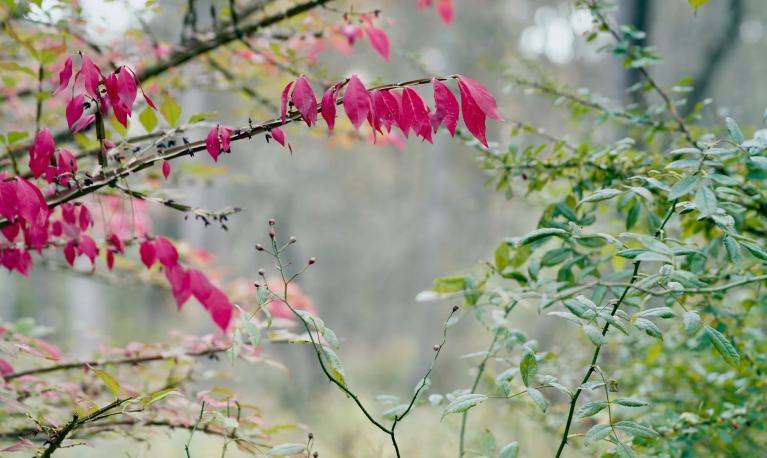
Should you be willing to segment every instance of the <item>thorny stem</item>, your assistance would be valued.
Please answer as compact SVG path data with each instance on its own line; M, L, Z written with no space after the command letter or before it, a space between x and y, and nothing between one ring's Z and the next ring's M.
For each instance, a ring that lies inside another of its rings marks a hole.
M180 355L156 355L126 358L115 360L100 360L82 361L62 364L12 373L2 377L8 381L24 376L37 375L65 370L80 369L90 366L131 365L140 364L150 362L168 360L174 360L182 356L191 357L204 357L213 355L219 353L224 352L229 348L219 348L215 347L204 350L195 352L187 352Z
M347 387L345 382L332 375L326 365L323 357L324 349L316 322L312 318L312 324L318 332L316 341L307 319L295 309L288 299L288 286L305 268L298 273L288 277L285 271L285 265L282 261L280 254L289 244L279 248L276 236L271 236L271 243L272 251L267 253L274 257L277 263L276 267L280 274L283 285L282 292L282 297L278 297L291 311L296 318L300 320L308 335L320 366L327 379L348 396L352 398L364 415L371 423L390 437L396 456L401 457L395 434L396 425L408 415L417 400L420 393L425 387L427 378L433 369L434 364L446 342L447 336L447 327L451 318L458 310L457 306L453 308L448 318L443 325L443 341L436 347L434 360L419 384L405 411L393 420L392 426L388 428L374 418L364 405L356 394ZM262 286L270 290L266 284Z

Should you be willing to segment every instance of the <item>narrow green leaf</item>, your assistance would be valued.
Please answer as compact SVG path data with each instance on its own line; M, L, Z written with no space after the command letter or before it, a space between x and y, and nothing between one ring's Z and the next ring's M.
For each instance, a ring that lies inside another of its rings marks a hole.
M508 244L502 241L497 247L494 254L495 260L496 269L501 272L509 265L510 257Z
M594 442L598 441L605 438L610 434L611 430L610 425L598 424L589 429L585 435L584 444L587 446Z
M306 449L305 445L296 443L283 443L285 444L280 444L273 447L268 451L267 456L273 457L290 456L294 456L303 453Z
M548 401L545 398L540 391L532 387L527 387L527 394L539 408L543 412L545 413L549 405Z
M692 192L698 184L699 178L697 175L692 175L684 178L674 184L669 191L668 200L674 200L684 196Z
M524 355L520 364L520 371L523 382L525 386L529 386L533 380L538 368L536 358L532 351L526 351Z
M636 328L642 330L648 335L655 338L663 340L662 332L660 330L653 322L644 318L637 318L633 323Z
M518 458L519 452L519 443L515 441L508 444L501 449L497 457L498 458Z
M627 407L643 407L649 405L649 403L643 400L634 398L619 398L612 401L612 403Z
M447 406L443 414L443 417L448 414L465 412L488 399L488 396L476 393L471 393L458 396L451 402Z
M736 349L724 335L717 330L709 326L705 326L705 331L710 341L722 357L727 364L737 369L740 362L740 356Z
M606 341L605 337L602 335L601 331L594 326L590 324L582 327L584 331L593 344L596 346L605 345Z
M579 203L579 205L586 203L598 202L610 199L622 194L624 191L616 189L606 188L598 191L583 198Z
M597 400L588 402L581 407L576 413L576 418L583 418L595 415L605 409L608 405L607 401L601 400Z
M94 373L104 382L115 398L119 396L120 387L119 383L111 376L105 372L101 370L97 369L93 369Z
M655 430L649 427L645 426L633 421L620 421L614 424L615 427L636 437L651 438L657 437L660 435Z
M727 117L725 120L725 124L728 132L731 138L738 144L743 143L745 139L743 134L739 127L734 119ZM701 1L697 0L695 1Z
M683 323L685 330L686 334L691 337L695 335L699 331L702 326L702 321L700 316L697 312L693 311L689 311L683 314Z
M718 202L715 194L708 184L699 186L696 192L694 202L702 216L709 217L713 215L716 211Z

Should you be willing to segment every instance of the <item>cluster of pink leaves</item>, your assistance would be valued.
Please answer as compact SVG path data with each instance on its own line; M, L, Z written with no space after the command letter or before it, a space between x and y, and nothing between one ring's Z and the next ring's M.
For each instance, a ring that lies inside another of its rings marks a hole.
M433 3L436 3L437 12L442 21L447 24L451 24L453 20L454 14L454 6L452 0L436 0L436 2L433 0L417 0L417 9L425 9L431 7Z
M230 302L227 296L209 280L205 274L199 270L192 268L185 268L179 261L179 255L175 246L168 240L159 236L153 240L147 239L140 244L139 253L142 261L148 270L157 262L163 267L165 275L171 287L172 293L177 303L179 310L188 299L193 296L202 304L209 313L214 321L222 330L226 330L231 320L234 307Z
M359 26L350 21L341 27L336 31L345 37L349 46L353 46L356 42L367 36L373 49L379 54L388 62L390 58L390 46L388 36L384 30L374 25L375 16L371 15L363 15Z
M1 232L8 243L0 243L0 264L10 271L16 271L26 276L33 265L30 250L36 250L40 255L48 245L63 246L64 259L72 267L79 256L87 257L95 270L95 261L101 250L88 231L94 224L90 209L82 202L61 204L59 212L49 208L42 190L32 182L21 177L11 177L3 171L0 175L0 214L7 222ZM119 122L126 126L140 86L132 71L126 67L121 67L104 77L99 68L87 56L83 56L81 67L76 76L73 91L79 80L85 93L72 96L67 107L67 119L71 128L79 119L78 129L93 122L93 114L81 119L85 97L96 104L106 116L110 108ZM178 252L171 242L159 236L153 241L148 239L141 244L140 254L145 265L150 268L156 259L162 265L179 307L192 295L210 312L215 323L223 330L227 328L233 312L233 307L226 295L212 284L203 273L195 269L186 269L178 261ZM57 150L52 134L46 127L37 134L30 148L29 166L34 178L46 177L48 186L45 193L54 193L56 189L54 183L66 186L77 171L77 163L72 153L64 149ZM107 268L112 271L116 254L125 254L125 243L117 232L106 228L106 236L103 244ZM73 72L71 56L59 74L60 83L56 92L63 91L69 84ZM229 129L220 128L224 150L229 148ZM167 176L170 167L165 163L162 171ZM147 104L154 108L152 101L144 94ZM23 241L17 242L21 233Z
M413 132L419 138L431 142L433 133L443 126L454 136L461 112L466 127L483 145L487 146L486 131L486 118L502 120L494 98L485 86L478 82L461 75L456 76L460 97L460 103L448 86L439 79L432 79L434 109L428 106L416 90L410 87L368 90L356 75L342 82L333 85L325 91L318 106L317 98L307 78L302 75L294 81L289 82L282 91L281 102L281 122L286 123L290 103L309 127L317 123L318 109L330 132L334 129L339 92L343 89L341 100L345 112L352 125L358 130L366 121L374 133L389 134L393 127L397 127L406 138ZM278 142L284 145L284 131L274 127L272 134Z
M140 82L133 71L128 66L121 66L104 77L100 67L83 54L81 66L76 74L72 88L72 95L66 107L66 116L69 127L74 127L75 132L81 130L95 121L97 115L93 113L83 116L87 101L96 105L106 117L111 110L115 117L123 126L127 126L128 120L132 114L138 91L140 90L147 104L155 110L156 106L144 92ZM59 86L56 92L62 91L68 87L73 73L73 59L69 56L59 74ZM78 88L82 91L75 94Z

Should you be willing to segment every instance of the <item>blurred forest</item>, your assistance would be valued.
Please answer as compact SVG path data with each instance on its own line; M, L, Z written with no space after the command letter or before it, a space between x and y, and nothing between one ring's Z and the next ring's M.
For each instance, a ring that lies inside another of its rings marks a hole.
M152 207L154 229L210 251L227 279L251 283L266 260L255 256L253 245L264 239L266 219L276 218L284 234L296 235L295 261L316 255L318 267L302 277L299 285L342 340L342 354L348 376L367 399L381 393L407 395L433 357L432 346L440 340L445 307L415 300L438 277L450 275L491 257L499 239L533 230L537 221L536 206L540 198L519 193L509 200L489 186L472 149L439 135L433 148L411 138L403 149L326 137L322 130L292 136L293 156L260 142L239 142L232 145L232 155L200 187L200 181L177 176L174 191L203 208L240 207L245 211L230 218L228 231ZM576 92L633 102L626 90L638 81L633 71L597 51L600 41L588 43L580 36L591 26L587 13L576 13L570 1L522 0L457 0L456 22L448 28L425 13L414 13L413 0L352 2L359 11L379 6L397 24L391 33L393 60L385 67L368 47L356 49L354 60L328 52L318 57L330 80L356 72L369 81L395 81L435 74L462 73L479 76L497 97L503 113L511 119L527 122L558 136L600 140L620 138L625 133L614 127L586 131L557 107L558 101L519 83L541 78ZM669 88L685 77L694 77L692 99L709 97L714 101L701 112L706 123L720 123L725 115L758 124L764 107L761 86L767 13L762 0L720 0L693 13L685 0L624 0L620 2L620 19L647 31L646 43L655 47L666 63L653 69L655 78ZM213 326L199 307L189 307L177 313L167 293L117 278L106 282L38 266L28 278L0 275L0 315L6 322L29 316L54 330L55 339L68 354L86 356L101 344L124 345L132 341L163 341L172 329L194 333L210 332ZM322 380L310 353L290 347L268 344L264 350L286 364L284 368L240 365L232 369L229 380L220 381L284 420L310 425L324 456L387 456L386 441L348 409L335 408L348 400ZM251 74L247 83L268 99L266 105L231 87L223 75L192 65L190 85L176 89L185 114L219 111L221 121L239 125L247 118L266 119L274 115L279 92L286 82ZM162 15L143 9L143 0L111 1L82 0L91 21L91 39L107 47L133 29L146 29L159 41L174 41L180 34L186 1L163 0ZM477 324L469 320L451 329L444 356L435 367L435 387L447 390L470 383L469 364L460 356L485 349L485 339L476 342ZM457 418L438 419L441 411L422 409L406 420L414 425L428 419L436 428L403 428L401 442L416 456L453 456ZM555 444L542 443L539 429L522 414L492 431L499 437L518 440L538 456L552 454ZM561 345L560 322L536 319L536 309L518 312L513 319L549 349ZM157 439L148 450L122 450L121 456L178 456L179 435L168 441ZM507 124L489 125L490 141L524 143L524 136L512 138ZM62 450L61 456L104 456L85 448ZM492 420L500 403L474 414ZM201 27L210 18L200 15ZM245 69L229 68L236 75Z

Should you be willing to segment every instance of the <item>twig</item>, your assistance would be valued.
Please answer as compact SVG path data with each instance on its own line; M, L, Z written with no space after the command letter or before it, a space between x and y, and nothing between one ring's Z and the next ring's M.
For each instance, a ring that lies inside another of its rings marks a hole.
M205 401L202 401L199 415L191 430L189 437L184 447L187 458L191 458L189 448L193 437L198 427L202 420L204 412L205 406Z

